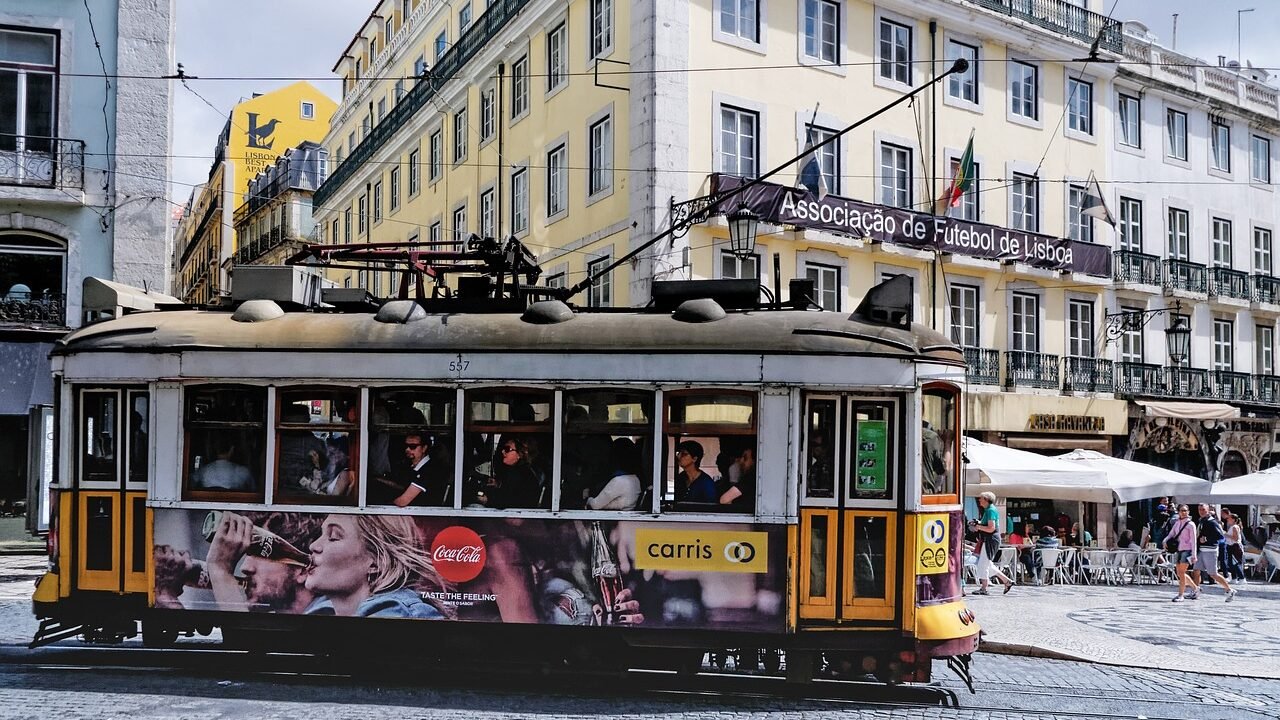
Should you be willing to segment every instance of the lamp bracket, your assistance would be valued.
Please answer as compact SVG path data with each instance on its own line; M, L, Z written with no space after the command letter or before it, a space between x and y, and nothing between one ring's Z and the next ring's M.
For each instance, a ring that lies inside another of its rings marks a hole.
M1129 331L1140 330L1150 323L1156 316L1167 313L1181 314L1181 303L1179 302L1173 306L1148 310L1126 311L1114 313L1104 313L1104 319L1107 342L1119 338Z

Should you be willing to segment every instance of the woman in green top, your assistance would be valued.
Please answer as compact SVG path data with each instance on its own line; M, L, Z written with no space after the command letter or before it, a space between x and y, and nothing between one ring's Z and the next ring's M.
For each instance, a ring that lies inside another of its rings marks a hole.
M975 594L988 595L989 578L993 575L1004 585L1004 593L1008 593L1013 588L1013 581L994 566L993 561L1000 542L999 514L994 505L996 497L993 493L987 491L978 495L979 521L969 523L970 529L976 531L979 537L978 558L976 573L981 586Z

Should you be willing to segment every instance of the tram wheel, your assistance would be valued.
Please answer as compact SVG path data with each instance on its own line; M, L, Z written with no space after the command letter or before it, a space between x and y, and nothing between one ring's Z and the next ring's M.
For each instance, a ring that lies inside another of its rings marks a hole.
M178 636L178 629L154 622L144 621L142 625L142 638L144 647L160 649L169 648L175 644Z

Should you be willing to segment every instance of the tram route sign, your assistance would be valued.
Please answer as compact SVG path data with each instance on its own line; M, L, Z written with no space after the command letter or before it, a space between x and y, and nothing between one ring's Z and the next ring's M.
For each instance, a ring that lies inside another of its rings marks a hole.
M858 494L884 493L887 489L887 454L888 422L884 420L858 420L857 431L855 461L855 486Z
M919 531L916 544L916 573L920 575L945 573L948 567L949 533L949 516L945 514L926 514L919 516Z

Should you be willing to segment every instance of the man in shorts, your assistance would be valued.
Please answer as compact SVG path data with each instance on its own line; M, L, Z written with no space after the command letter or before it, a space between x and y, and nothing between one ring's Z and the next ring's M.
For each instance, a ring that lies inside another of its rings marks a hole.
M1231 602L1237 593L1218 571L1218 554L1219 542L1225 535L1219 522L1211 513L1208 504L1200 504L1198 508L1199 518L1197 525L1198 534L1196 559L1192 568L1193 580L1199 587L1202 572L1208 573L1209 577L1223 587L1227 594L1225 602ZM1201 590L1197 588L1189 598L1197 599Z

